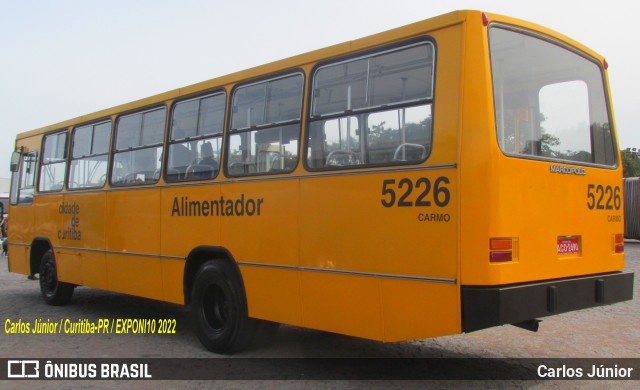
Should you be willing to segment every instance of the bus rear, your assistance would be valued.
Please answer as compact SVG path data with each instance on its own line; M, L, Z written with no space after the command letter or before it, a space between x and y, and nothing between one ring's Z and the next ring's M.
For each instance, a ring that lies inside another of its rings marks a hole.
M461 269L463 332L504 324L517 324L532 330L536 330L539 317L632 299L633 274L624 272L622 168L616 139L606 76L606 60L577 43L554 32L516 20L483 14L483 22L476 21L476 27L485 29L483 46L486 72L477 72L467 80L464 103L466 115L462 136L461 169ZM483 84L488 92L485 99L474 95L473 86Z

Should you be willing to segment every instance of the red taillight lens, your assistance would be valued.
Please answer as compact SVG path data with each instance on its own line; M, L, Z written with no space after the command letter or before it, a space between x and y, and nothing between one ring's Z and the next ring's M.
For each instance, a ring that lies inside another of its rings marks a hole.
M513 248L513 244L511 239L491 239L490 242L490 250L510 250Z
M617 253L624 253L624 235L622 234L616 234L614 238L614 252Z
M512 252L510 251L493 251L495 252L490 252L490 261L493 262L507 262L512 261Z

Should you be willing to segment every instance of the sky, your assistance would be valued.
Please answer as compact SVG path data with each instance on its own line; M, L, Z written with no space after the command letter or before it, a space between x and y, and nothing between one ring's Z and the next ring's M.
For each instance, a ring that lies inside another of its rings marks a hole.
M520 18L551 28L578 41L605 56L608 63L613 105L621 148L640 147L640 121L636 117L637 90L640 85L640 50L635 49L640 2L621 0L596 1L530 0L489 1L465 0L434 1L422 0L324 0L320 1L256 0L213 1L197 0L0 0L0 150L0 178L10 177L9 162L16 134L202 81L346 41L366 36L459 9L476 9Z

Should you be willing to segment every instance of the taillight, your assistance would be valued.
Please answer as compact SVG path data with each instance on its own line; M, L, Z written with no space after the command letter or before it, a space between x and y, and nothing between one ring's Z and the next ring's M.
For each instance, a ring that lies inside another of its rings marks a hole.
M490 242L490 250L494 251L495 250L512 250L513 246L513 242L512 239L491 239Z
M514 240L511 238L491 238L490 241L490 248L489 259L491 263L509 262L514 260Z
M622 234L615 234L613 238L613 252L617 254L624 253L624 235Z
M511 251L492 251L494 252L490 252L490 262L508 262L513 260L512 253Z

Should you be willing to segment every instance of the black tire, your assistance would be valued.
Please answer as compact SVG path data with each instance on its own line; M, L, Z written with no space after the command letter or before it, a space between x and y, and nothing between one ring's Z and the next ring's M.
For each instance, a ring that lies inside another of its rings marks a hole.
M203 345L210 351L221 354L230 354L247 348L251 342L257 329L258 321L248 317L247 301L240 278L230 264L224 261L211 260L202 265L196 274L191 293L191 306L190 311L196 334Z
M57 306L64 305L70 302L74 291L75 285L58 281L57 274L57 269L54 254L52 250L48 250L42 257L39 272L39 280L41 293L44 299L47 304Z

